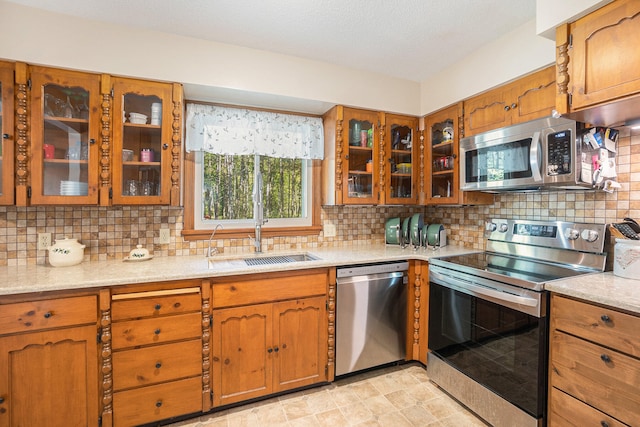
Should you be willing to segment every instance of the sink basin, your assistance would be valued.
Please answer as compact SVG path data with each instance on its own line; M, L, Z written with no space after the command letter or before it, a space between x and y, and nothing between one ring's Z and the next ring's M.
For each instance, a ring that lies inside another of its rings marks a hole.
M208 265L210 269L219 268L236 268L252 266L275 265L294 262L302 262L320 260L320 258L307 253L299 253L295 254L287 254L268 256L262 256L258 255L254 256L238 258L210 257L208 260Z

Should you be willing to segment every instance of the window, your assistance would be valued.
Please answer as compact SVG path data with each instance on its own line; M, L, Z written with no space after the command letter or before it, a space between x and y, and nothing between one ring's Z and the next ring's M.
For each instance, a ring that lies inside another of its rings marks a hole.
M267 223L262 227L266 233L274 229L289 235L311 234L319 231L320 194L318 189L321 180L320 169L324 143L322 121L319 117L304 116L200 104L187 104L186 125L185 188L185 212L183 237L201 238L218 224L223 224L225 233L235 233L239 238L255 226L254 214L258 206L262 206ZM257 188L261 197L255 198Z
M202 152L195 155L201 159L196 162L197 176L195 190L200 196L194 214L196 228L209 229L221 222L227 228L245 228L254 226L254 202L253 197L255 178L255 160L259 159L259 168L262 178L262 198L264 209L264 216L268 221L264 228L275 227L308 226L312 225L313 198L311 188L312 179L311 160L289 159L250 155L225 155Z

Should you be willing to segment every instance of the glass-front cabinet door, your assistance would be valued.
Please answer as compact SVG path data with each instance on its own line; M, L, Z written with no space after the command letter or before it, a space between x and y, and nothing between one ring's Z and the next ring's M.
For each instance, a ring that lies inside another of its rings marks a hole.
M30 67L31 86L31 204L96 204L98 200L97 182L98 176L97 145L100 101L99 97L100 81L99 75L39 67Z
M458 203L458 191L459 185L458 176L458 163L459 123L461 112L458 104L428 116L425 121L425 188L427 204L439 204Z
M14 68L13 64L0 61L0 125L2 136L0 143L0 205L10 205L14 203L14 143L15 139L14 132Z
M170 173L171 151L172 85L158 82L150 82L120 78L112 78L114 99L113 117L113 204L168 204L170 200Z
M378 191L379 164L378 149L379 135L377 135L378 129L379 117L377 112L344 108L344 143L343 156L343 182L347 184L343 194L343 204L377 204L379 200Z
M411 117L385 114L385 156L386 160L384 186L385 184L385 204L400 204L404 205L417 203L417 195L415 189L416 178L419 168L414 153L418 152L419 143L416 139L418 119Z

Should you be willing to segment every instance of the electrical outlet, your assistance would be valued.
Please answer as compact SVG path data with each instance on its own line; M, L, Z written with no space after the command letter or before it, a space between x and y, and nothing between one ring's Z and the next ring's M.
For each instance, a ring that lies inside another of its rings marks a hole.
M170 242L170 232L169 228L161 228L159 232L158 243L159 244L169 244Z
M39 250L44 250L50 247L52 243L51 240L51 233L38 233L38 237L37 248Z
M324 237L335 237L336 235L336 228L335 224L327 223L324 226Z

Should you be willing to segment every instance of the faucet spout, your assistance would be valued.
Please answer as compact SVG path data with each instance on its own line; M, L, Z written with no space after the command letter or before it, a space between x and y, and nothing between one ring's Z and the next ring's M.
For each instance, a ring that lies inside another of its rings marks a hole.
M218 254L218 249L211 246L212 240L218 229L222 229L223 228L222 224L217 224L214 229L211 235L210 236L208 243L208 248L206 254L206 258L210 257L214 254Z

